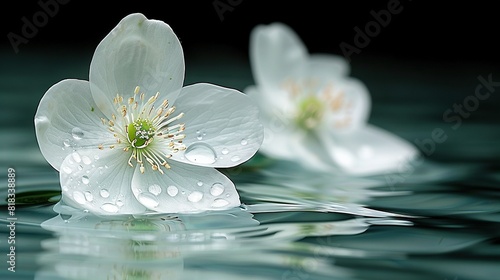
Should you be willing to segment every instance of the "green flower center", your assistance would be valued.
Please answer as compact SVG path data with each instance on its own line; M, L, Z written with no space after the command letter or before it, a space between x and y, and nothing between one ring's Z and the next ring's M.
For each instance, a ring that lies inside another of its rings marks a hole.
M150 143L151 143L154 138L153 137L155 133L155 129L151 121L147 119L139 119L134 122L128 125L127 128L128 133L127 134L128 140L132 147L137 148L142 148L146 147Z
M324 112L324 103L320 100L314 96L309 96L299 102L298 107L298 113L295 120L298 126L306 130L310 130L316 127L320 122Z
M153 171L157 171L164 175L163 169L168 170L171 166L167 163L167 159L171 158L173 153L185 150L186 146L183 144L185 125L184 123L174 123L182 118L184 113L173 115L175 110L175 106L170 107L167 99L157 102L160 95L159 91L147 100L144 92L140 92L140 87L137 85L132 96L126 99L122 95L118 94L113 100L119 115L112 114L111 119L107 119L101 118L103 125L107 125L110 132L112 132L116 142L107 146L113 150L117 144L123 151L130 154L128 165L134 167L133 160L139 165L141 174L145 172L144 164L150 164ZM97 146L102 151L105 147L104 143ZM155 140L157 144L149 146Z

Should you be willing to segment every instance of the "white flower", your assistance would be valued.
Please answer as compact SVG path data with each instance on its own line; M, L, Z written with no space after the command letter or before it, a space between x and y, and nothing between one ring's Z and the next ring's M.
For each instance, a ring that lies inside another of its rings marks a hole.
M148 20L141 14L133 14L126 17L104 38L95 51L90 67L89 81L75 80L64 80L51 87L41 100L35 116L36 135L42 153L48 162L59 171L62 190L62 200L67 204L101 215L127 214L138 214L149 212L173 213L225 209L241 205L234 185L228 178L215 169L234 166L247 160L254 155L262 142L263 132L257 109L248 97L238 91L209 84L196 84L183 87L184 71L183 53L179 40L168 25L160 21Z
M260 151L271 157L292 161L315 169L345 172L350 174L363 175L395 171L417 155L417 150L411 145L398 137L367 123L370 107L370 98L366 87L358 80L348 77L349 66L342 57L331 55L309 54L306 48L295 33L288 27L280 23L276 23L266 26L257 26L252 32L250 40L250 57L253 74L257 85L249 87L246 91L257 103L260 108L265 128L264 142Z

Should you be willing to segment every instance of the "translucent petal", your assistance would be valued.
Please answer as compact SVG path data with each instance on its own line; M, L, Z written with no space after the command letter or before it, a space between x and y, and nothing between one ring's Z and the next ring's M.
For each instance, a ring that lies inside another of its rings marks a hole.
M61 166L60 177L62 192L62 198L66 204L81 209L87 210L92 213L100 215L137 214L146 212L146 208L136 200L130 189L133 175L136 168L130 167L127 163L131 153L116 149L106 149L102 150L96 149L88 149L75 152L67 156Z
M209 84L195 84L183 88L179 97L174 105L177 111L185 114L179 121L186 124L184 133L186 137L183 142L188 149L172 154L174 160L195 165L217 167L231 167L244 162L253 156L261 145L263 138L263 128L260 122L258 109L248 97L238 91Z
M35 125L36 135L41 152L48 162L58 171L65 157L75 149L88 148L96 148L101 144L107 144L114 140L113 135L101 121L101 117L104 117L97 107L92 98L90 91L88 82L79 80L64 80L50 87L40 101L35 117Z
M366 175L403 170L408 162L415 158L419 154L414 146L402 139L382 129L367 125L361 129L347 133L334 134L332 133L324 133L319 135L326 150L338 167L351 174Z
M145 93L146 100L151 96L159 92L172 103L175 99L178 91L182 87L184 76L184 63L183 50L177 37L169 26L162 21L148 20L141 14L131 14L123 19L99 44L94 54L90 68L90 80L92 93L99 108L108 116L116 112L116 107L113 103L113 99L118 93L126 99L133 95L136 86L140 86L141 92Z
M171 161L171 169L165 171L165 175L158 172L148 172L141 174L137 169L134 175L132 182L132 190L138 201L148 208L152 210L164 213L174 213L197 212L212 210L222 210L240 206L239 196L233 183L226 177L215 169L185 164Z
M280 23L275 23L268 25L259 25L252 30L250 41L250 59L252 68L253 76L258 86L268 89L272 89L273 96L268 97L277 99L278 103L282 99L286 99L279 95L281 92L275 92L276 89L281 88L281 84L285 78L290 76L290 74L296 72L305 65L308 55L306 47L292 29L285 25Z

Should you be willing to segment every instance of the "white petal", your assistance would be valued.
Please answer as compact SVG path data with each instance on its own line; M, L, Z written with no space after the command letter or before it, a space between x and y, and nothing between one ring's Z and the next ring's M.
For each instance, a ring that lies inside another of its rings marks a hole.
M344 58L340 56L327 54L313 54L308 56L305 60L301 62L297 61L294 65L282 71L286 74L280 84L283 86L292 83L296 83L303 86L306 89L324 86L325 83L347 78L350 71L350 66ZM304 94L308 94L309 90L305 90Z
M282 81L298 68L303 66L308 56L307 49L294 31L287 26L281 23L275 23L268 25L259 25L252 30L250 38L250 56L253 76L256 80L257 85L274 89L281 86Z
M275 158L286 159L292 160L297 157L293 154L293 149L299 144L295 135L297 133L287 110L291 110L292 108L275 107L268 103L262 96L265 91L263 88L259 88L255 86L250 86L245 89L245 93L258 105L262 122L264 129L264 137L263 142L259 150L268 156Z
M171 164L171 169L165 171L165 175L158 172L147 172L143 174L136 170L132 182L132 190L138 201L148 208L152 210L164 213L174 213L197 212L212 210L222 210L240 206L239 196L234 185L229 179L219 172L212 168L189 165L172 161Z
M116 107L113 103L113 99L118 93L126 99L133 95L136 86L140 86L141 92L145 92L146 100L157 92L161 92L162 98L168 98L172 104L182 86L184 77L184 63L183 50L177 37L169 26L163 22L154 20L148 20L141 14L133 14L124 18L99 44L94 54L90 68L90 80L92 93L99 108L109 116L116 111Z
M310 170L331 171L334 165L329 155L318 141L314 134L308 134L307 132L294 130L283 131L283 133L275 133L266 126L264 141L259 151L270 157L281 160L291 161L298 165Z
M61 166L60 176L62 192L62 198L66 204L100 215L135 214L143 213L147 210L142 204L138 203L130 188L135 168L131 167L127 164L130 154L118 149L108 149L102 150L97 149L93 150L81 150L68 155Z
M174 105L177 111L185 113L180 120L186 127L184 133L186 137L183 142L188 149L173 154L172 159L195 165L217 167L230 167L244 162L253 156L261 145L263 138L263 128L260 122L258 110L250 98L238 91L209 84L195 84L183 88L179 97Z
M258 107L261 114L262 115L266 114L269 115L274 126L281 126L289 123L296 110L296 104L293 103L291 98L288 97L288 93L284 92L282 93L285 98L278 103L269 102L269 98L275 94L272 93L281 89L272 90L263 87L253 86L248 86L244 91L247 96L251 98Z
M305 75L309 75L313 78L328 79L333 79L336 77L348 77L350 70L350 66L345 58L337 55L323 54L312 54L307 61L307 67L303 67L306 69Z
M371 102L370 96L367 87L360 81L353 78L346 78L344 79L337 79L327 83L323 91L318 92L318 96L326 106L321 128L323 130L332 130L338 133L343 133L355 130L362 127L366 124L370 112Z
M101 144L106 144L113 140L112 133L107 130L106 126L102 124L101 119L104 115L99 110L93 100L90 91L88 82L79 80L64 80L50 87L41 100L35 115L35 127L38 144L43 155L50 164L58 171L65 157L75 149L86 148L96 148Z
M399 137L379 128L369 125L350 133L330 134L325 133L320 135L322 141L333 160L340 168L349 173L361 175L366 175L396 171L404 168L407 163L419 154L415 147Z

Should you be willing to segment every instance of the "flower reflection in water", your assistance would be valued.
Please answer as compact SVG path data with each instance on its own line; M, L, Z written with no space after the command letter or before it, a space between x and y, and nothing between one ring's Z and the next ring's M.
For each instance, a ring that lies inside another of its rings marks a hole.
M265 204L238 208L222 211L212 211L195 214L159 214L137 217L130 216L108 217L100 217L59 203L53 209L60 214L42 223L41 227L54 233L54 238L42 241L45 251L38 260L43 268L37 272L37 279L53 279L57 277L68 279L202 279L254 279L251 273L243 277L242 269L251 267L250 259L257 266L278 266L294 264L302 265L313 260L318 265L323 264L326 270L320 272L341 276L347 273L345 269L329 267L328 258L337 255L364 255L361 250L341 249L303 243L293 243L307 237L328 237L338 235L354 235L364 232L372 225L411 225L406 221L391 218L389 213L378 217L352 218L340 217L333 213L329 221L311 222L297 222L284 217L300 213L300 207L293 209L284 204L277 203L269 210ZM298 250L305 251L321 249L321 256L307 256L301 257L290 253ZM282 222L267 223L280 211ZM252 206L258 208L254 216L249 210ZM291 215L282 215L287 211Z
M43 245L48 252L40 258L40 262L44 265L45 269L38 274L47 280L56 275L66 278L91 279L183 279L184 259L189 252L218 251L231 244L228 240L234 240L236 235L243 229L250 230L260 224L253 219L251 214L238 208L226 211L201 213L197 215L159 215L150 217L136 218L130 216L114 217L114 219L99 217L58 203L54 209L59 215L42 223L42 228L56 233L56 238L44 241Z

